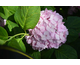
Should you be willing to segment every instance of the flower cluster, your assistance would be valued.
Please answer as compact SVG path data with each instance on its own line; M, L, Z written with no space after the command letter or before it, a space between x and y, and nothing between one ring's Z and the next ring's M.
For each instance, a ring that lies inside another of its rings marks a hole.
M30 36L25 36L27 43L31 45L34 50L37 50L42 51L42 50L47 48L48 49L53 48L58 49L62 44L66 42L66 40L68 33L68 29L67 29L65 25L64 27L64 22L62 22L63 18L59 13L56 13L56 11L52 12L52 10L48 10L46 8L43 12L42 10L40 14L40 19L38 23L37 24L34 29L29 29L29 32Z

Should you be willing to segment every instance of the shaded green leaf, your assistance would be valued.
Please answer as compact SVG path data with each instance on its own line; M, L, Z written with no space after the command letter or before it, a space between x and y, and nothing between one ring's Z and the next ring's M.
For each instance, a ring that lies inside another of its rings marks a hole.
M77 59L77 53L75 49L68 45L62 45L59 49L55 50L55 54L57 59Z
M75 36L69 35L68 34L66 43L70 43L75 41L78 37L76 34L76 36L74 35Z
M24 33L24 31L19 25L12 21L8 20L6 21L8 21L6 26L4 27L7 31L10 36L12 36L16 34L23 33ZM19 37L21 36L16 36Z
M14 18L14 14L10 16L9 16L7 20L9 20L13 22L15 22Z
M19 26L15 23L9 20L7 20L7 24L10 32L11 32L13 28L17 27Z
M78 28L79 30L80 26L79 23L80 25L80 17L76 16L69 16L67 19L66 24L67 28L74 28L74 29Z
M14 14L18 8L18 6L4 6L4 8L5 8L10 11L10 12Z
M77 52L78 56L79 59L80 57L80 38L79 38L73 42L68 45L72 46Z
M40 52L36 51L38 52L32 52L34 53L30 54L33 58L38 59L42 58L41 57Z
M16 27L12 29L11 33L14 35L20 33L24 33L24 30L20 27Z
M2 7L4 12L2 12L4 13L0 12L0 16L4 19L9 19L7 18L13 14L13 13L10 12L6 7L7 6L4 6Z
M8 38L8 34L6 30L2 27L0 25L0 39L6 40Z
M0 39L0 45L3 45L5 42L5 40Z
M22 6L18 8L14 16L16 22L20 24L21 27L25 30L34 28L38 21L40 16L40 7L38 6Z
M0 15L3 19L5 17L4 14L4 10L2 6L0 6Z
M0 45L6 44L5 43L5 42L8 38L8 34L6 30L2 27L0 27Z
M0 8L1 12L0 10L0 16L5 19L8 19L9 16L13 15L16 11L18 7L19 6L0 6Z
M66 42L72 42L76 40L79 36L80 30L80 24L79 26L80 22L80 17L74 16L70 16L69 18L68 16L66 23L65 24L68 29L69 33L68 37L68 41Z
M20 39L19 43L14 37L13 39L9 41L8 46L10 46L11 47L22 51L25 52L25 48L23 47L25 47L22 41ZM22 46L21 47L21 45L22 45ZM23 50L23 48L24 48L24 49Z
M25 51L26 53L26 48L21 38L17 38L19 39L16 39L20 46L24 53Z
M42 51L41 52L41 58L44 59L50 59L52 54L53 54L54 50L53 48L51 49L46 49Z
M66 23L65 24L66 26L69 30L70 31L70 35L78 35L79 32L80 34L80 24L79 26L80 22L80 17L74 16L70 16L69 18L68 16Z

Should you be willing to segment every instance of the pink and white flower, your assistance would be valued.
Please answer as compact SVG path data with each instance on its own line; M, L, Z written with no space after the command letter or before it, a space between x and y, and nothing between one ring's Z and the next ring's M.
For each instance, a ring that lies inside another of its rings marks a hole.
M43 11L41 11L40 18L39 22L37 24L34 29L29 29L29 32L30 36L25 36L27 43L31 45L34 50L37 50L42 51L42 50L47 48L48 49L54 48L57 49L63 44L67 41L66 40L68 34L68 30L64 24L64 22L62 22L63 18L59 13L56 13L56 11L52 12L52 10L48 10L46 9Z

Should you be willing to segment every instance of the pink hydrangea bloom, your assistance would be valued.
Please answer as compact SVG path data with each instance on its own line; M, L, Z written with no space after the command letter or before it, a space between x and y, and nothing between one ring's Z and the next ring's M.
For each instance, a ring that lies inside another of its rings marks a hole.
M42 50L47 48L48 49L54 48L57 49L64 43L66 42L66 38L68 34L68 29L67 29L65 25L64 27L64 22L62 22L63 18L59 13L56 13L56 11L52 12L52 10L49 10L45 9L45 11L41 11L40 18L39 22L37 24L34 29L29 29L29 32L30 36L25 36L27 43L31 45L34 50L37 50L42 51Z

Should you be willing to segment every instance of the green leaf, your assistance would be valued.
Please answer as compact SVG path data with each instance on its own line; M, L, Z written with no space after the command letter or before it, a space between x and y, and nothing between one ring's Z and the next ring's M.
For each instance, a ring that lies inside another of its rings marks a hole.
M24 30L31 29L35 27L39 20L40 14L40 7L38 6L22 6L20 7L19 7L14 16L16 22L20 24L20 25Z
M17 24L13 21L9 20L8 19L6 23L7 25L6 24L5 28L10 36L12 36L16 34L23 33L24 33L24 30ZM19 35L19 37L20 37L20 36Z
M0 14L0 16L5 19L8 19L8 17L14 14L18 8L18 6L0 6L0 11L1 9Z
M4 19L9 19L7 18L13 14L13 13L10 12L6 7L7 6L4 6L2 7L4 12L2 12L4 13L0 12L0 16Z
M76 36L74 35L75 36L69 35L68 34L66 43L71 43L75 41L78 37L76 34Z
M44 59L50 59L52 54L53 54L54 50L53 48L51 49L46 49L42 51L41 52L41 58Z
M80 22L80 17L74 16L69 16L67 19L67 20L65 24L66 26L69 30L71 32L70 35L78 35L76 34L80 33L80 24L79 26Z
M77 59L77 53L75 49L68 45L62 45L59 49L55 50L55 54L57 59Z
M31 55L32 57L36 59L40 59L41 57L40 52L36 51L38 52L33 52Z
M0 15L3 19L5 17L3 13L4 13L4 10L2 6L0 6Z
M4 6L4 8L5 8L10 11L10 12L14 14L18 8L18 6Z
M68 29L69 33L68 38L68 42L72 42L76 40L79 36L80 30L80 24L79 26L80 22L80 17L75 16L72 16L68 17L66 22L65 23L65 24ZM70 38L69 39L69 37L70 37Z
M13 28L18 27L19 27L17 24L9 20L8 19L6 25L7 23L8 27L10 32L11 32Z
M3 45L5 42L5 40L0 39L0 45Z
M77 52L78 56L79 59L80 57L80 38L79 38L73 42L68 45L72 46Z
M10 46L11 47L22 51L25 52L25 47L23 42L21 41L23 40L17 41L14 37L13 39L9 41L8 46Z
M8 34L6 30L2 27L0 25L0 39L6 40L8 38Z
M17 41L19 44L23 52L26 52L26 48L22 40L20 39L22 38L18 38Z
M0 45L3 45L8 38L8 34L6 30L2 27L0 27Z
M69 16L67 19L66 24L67 28L76 28L74 29L78 28L79 30L80 26L79 23L80 25L80 17L76 16Z

